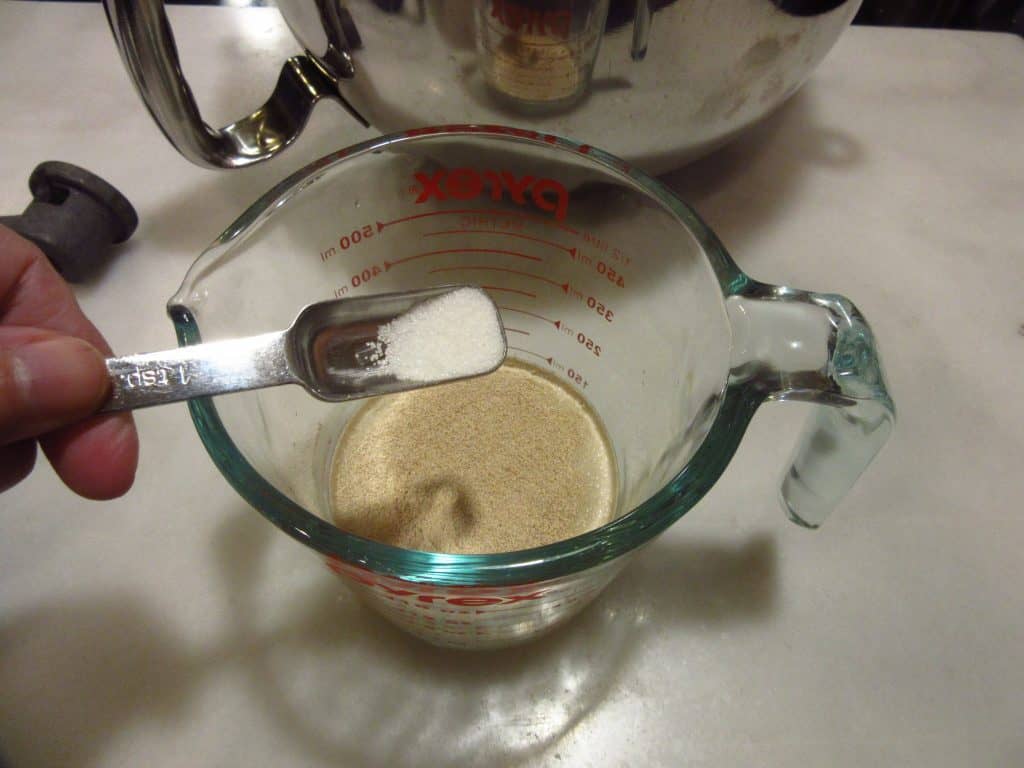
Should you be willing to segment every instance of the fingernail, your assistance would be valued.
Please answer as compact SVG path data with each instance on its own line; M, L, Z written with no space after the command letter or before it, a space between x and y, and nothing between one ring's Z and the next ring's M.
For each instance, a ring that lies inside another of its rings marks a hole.
M26 408L35 414L58 417L64 414L89 413L99 405L109 388L109 379L103 357L96 349L83 340L72 337L56 337L27 344L13 350L13 378L21 401Z

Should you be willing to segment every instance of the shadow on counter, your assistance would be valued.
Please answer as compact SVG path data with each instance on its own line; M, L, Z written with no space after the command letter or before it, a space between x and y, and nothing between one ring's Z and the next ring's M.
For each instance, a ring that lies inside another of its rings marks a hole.
M660 180L695 210L721 239L742 268L756 260L757 254L746 249L759 231L787 215L809 173L825 171L840 173L864 162L866 150L854 135L843 127L821 124L816 104L818 84L812 79L777 111L718 150L684 167L660 176Z
M249 510L224 523L216 544L228 593L238 596L233 602L236 637L224 646L232 650L224 660L242 671L256 701L310 758L339 764L375 766L523 764L552 749L617 689L633 685L628 670L631 658L651 629L682 631L699 626L720 628L767 619L774 610L777 584L775 543L771 538L756 537L733 547L692 542L681 546L655 542L587 610L551 635L518 647L486 653L437 649L405 634L356 601L326 570L296 593L277 622L266 619L281 597L273 598L274 558L280 558L278 567L317 567L308 556L271 543L281 536Z
M191 655L183 638L127 590L78 600L54 600L27 611L4 616L0 622L0 730L0 750L11 767L41 765L89 766L97 764L115 739L132 725L152 720L171 725L186 716L192 698L209 669Z
M587 610L551 635L513 649L478 653L437 649L402 633L355 600L335 577L248 508L224 520L212 547L223 574L225 634L205 647L197 647L125 588L122 592L75 600L56 600L0 619L0 721L0 747L11 765L96 765L123 735L141 728L172 728L194 717L200 696L224 676L245 692L245 704L264 711L256 720L269 722L310 761L371 766L522 764L552 749L615 692L639 685L629 673L631 658L650 632L713 630L766 620L774 612L777 589L775 541L758 536L736 545L653 542Z

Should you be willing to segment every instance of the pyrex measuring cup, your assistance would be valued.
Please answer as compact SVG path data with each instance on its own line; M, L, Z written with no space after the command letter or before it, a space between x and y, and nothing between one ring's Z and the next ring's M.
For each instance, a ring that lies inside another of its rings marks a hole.
M333 446L359 403L321 403L294 386L190 402L192 418L213 460L236 490L271 522L316 552L370 605L412 633L436 644L475 648L500 646L535 636L572 616L602 590L636 550L694 506L723 472L756 408L767 400L801 400L820 404L801 440L781 488L790 519L812 528L821 523L885 442L894 419L871 330L849 300L767 285L743 275L701 220L660 183L599 150L535 132L488 126L446 126L391 135L326 156L282 182L252 205L194 264L168 308L182 345L259 333L287 325L297 308L317 300L467 281L485 287L501 309L511 355L557 376L584 396L601 416L614 450L619 479L618 518L597 530L543 547L504 554L454 555L404 550L349 534L330 524L328 477Z

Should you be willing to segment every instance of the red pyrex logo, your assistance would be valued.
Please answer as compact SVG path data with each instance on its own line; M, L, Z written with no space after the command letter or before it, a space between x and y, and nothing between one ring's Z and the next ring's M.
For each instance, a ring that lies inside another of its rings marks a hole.
M547 8L543 10L536 8L529 8L509 0L492 0L490 17L497 20L506 28L514 32L523 32L527 34L542 35L547 34L564 40L568 38L571 30L572 14L571 7L558 9ZM549 0L547 5L566 5L566 3L553 3Z
M529 175L518 176L508 171L483 170L479 171L471 168L440 169L432 173L417 172L413 175L419 184L418 197L414 202L418 204L432 200L445 201L450 199L471 200L487 192L493 201L501 201L507 192L510 199L518 205L532 205L543 211L553 213L556 220L565 220L568 204L568 192L560 182L549 178L539 178Z
M430 585L409 583L407 588L396 580L378 578L366 570L343 563L335 557L327 556L326 561L327 567L337 574L367 586L377 588L396 597L414 599L418 602L430 604L439 603L464 607L480 607L496 605L505 605L541 599L546 593L544 589L516 594L508 594L493 592L483 595L478 587L453 587L441 588L450 594L436 594Z

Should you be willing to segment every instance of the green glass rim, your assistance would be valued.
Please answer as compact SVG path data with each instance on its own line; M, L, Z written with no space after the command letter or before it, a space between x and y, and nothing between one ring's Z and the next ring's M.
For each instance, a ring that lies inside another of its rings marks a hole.
M670 482L634 509L603 526L570 539L535 548L504 553L461 555L407 550L347 533L294 502L260 475L243 456L224 427L212 397L189 400L191 418L211 459L236 492L281 530L324 556L408 581L445 585L476 586L520 585L557 578L614 560L654 538L695 506L724 472L763 396L752 388L728 383L724 387L714 422L693 456ZM427 140L432 136L485 136L583 155L657 200L697 239L709 261L725 298L747 293L758 286L737 267L719 240L697 214L662 183L628 163L599 149L546 133L492 125L450 125L411 130L379 137L322 157L284 179L259 198L205 250L227 245L298 192L312 179L349 159L409 141ZM203 256L199 257L167 307L180 347L200 343L201 335L197 321L182 299Z

